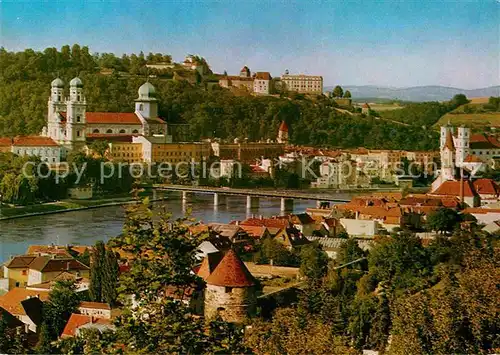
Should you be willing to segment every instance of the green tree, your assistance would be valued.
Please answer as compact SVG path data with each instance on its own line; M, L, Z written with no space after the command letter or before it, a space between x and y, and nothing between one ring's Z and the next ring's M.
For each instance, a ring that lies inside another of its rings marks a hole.
M461 221L461 219L457 211L453 209L447 208L441 208L431 213L430 213L427 219L427 224L428 228L432 230L437 231L443 234L447 232L451 232Z
M47 338L53 340L57 339L62 332L68 320L72 313L76 313L80 303L80 299L76 292L76 288L73 281L57 281L49 294L49 298L47 302L44 303L42 314L42 327L44 327L47 332Z
M337 85L332 92L333 97L336 98L342 98L343 96L343 90L341 86Z
M27 345L27 338L24 331L23 327L15 328L10 328L8 322L7 317L4 313L0 313L0 352L7 354L24 354L28 352Z
M184 220L171 221L165 211L159 213L158 218L153 219L153 212L150 208L148 198L143 203L130 207L127 211L124 230L121 236L110 241L110 245L131 253L136 257L130 271L121 277L119 291L121 295L132 295L137 303L137 308L125 307L122 314L116 321L115 344L124 344L124 352L191 353L199 353L214 346L214 352L226 347L232 349L240 348L237 343L239 341L230 325L219 323L212 332L213 338L207 335L204 321L194 315L189 307L181 301L186 299L188 290L198 287L200 280L192 271L198 246L204 236L192 234ZM177 296L176 300L164 294L167 289L173 289Z
M465 95L463 94L456 94L452 99L450 103L453 105L451 106L457 107L469 103L469 101Z
M308 278L312 282L320 280L327 273L328 258L327 254L322 250L321 246L317 243L312 243L301 247L300 254L301 263L300 264L300 273Z
M107 151L108 151L109 147L109 143L105 140L94 140L90 146L90 149L97 154L98 154L99 157L104 158Z
M111 305L116 304L119 272L118 261L117 257L111 249L106 250L105 244L101 241L97 241L92 254L91 271L91 281L89 291L90 296L93 301L101 302L105 302Z
M91 258L90 280L89 293L90 297L93 301L100 302L103 298L102 293L103 281L103 277L105 266L105 258L106 252L104 243L102 241L98 241L95 245Z
M346 90L343 97L346 98L351 98L351 94L349 90Z
M357 240L353 238L349 238L346 242L341 245L338 255L338 260L339 264L346 264L361 258L365 257L365 253L359 246ZM364 260L358 263L346 266L348 268L357 268L366 269L366 261Z

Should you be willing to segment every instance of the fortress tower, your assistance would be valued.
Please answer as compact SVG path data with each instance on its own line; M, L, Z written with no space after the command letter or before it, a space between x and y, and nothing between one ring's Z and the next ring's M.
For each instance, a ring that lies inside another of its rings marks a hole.
M255 280L242 261L233 249L228 251L214 270L206 280L207 284L205 292L205 318L209 320L214 318L219 314L225 321L241 323L245 318L254 315L256 307L256 299Z
M282 121L282 122L279 128L277 142L279 143L288 144L289 138L289 130L287 125L285 121Z

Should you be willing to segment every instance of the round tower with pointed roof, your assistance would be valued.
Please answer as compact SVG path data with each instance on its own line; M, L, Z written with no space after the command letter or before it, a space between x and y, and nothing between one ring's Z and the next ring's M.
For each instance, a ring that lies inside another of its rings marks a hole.
M280 143L287 144L289 139L289 130L288 126L285 121L282 121L278 132L278 140L277 138L278 143Z
M251 317L255 312L256 306L256 281L237 254L234 250L229 250L206 280L207 285L205 292L205 319L212 319L219 315L226 321L239 323L244 321L247 317Z

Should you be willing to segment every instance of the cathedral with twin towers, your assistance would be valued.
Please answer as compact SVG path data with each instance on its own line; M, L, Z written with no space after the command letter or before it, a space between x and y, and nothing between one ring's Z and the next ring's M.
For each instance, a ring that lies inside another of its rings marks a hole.
M158 105L155 88L151 83L147 82L140 86L135 104L135 111L130 113L116 112L87 112L87 103L85 98L82 80L75 76L69 83L69 96L66 96L64 83L59 77L52 81L48 107L47 126L43 128L42 136L48 137L67 150L80 149L84 147L88 139L101 139L134 135L150 136L157 135L166 135L167 129L165 121L158 117Z

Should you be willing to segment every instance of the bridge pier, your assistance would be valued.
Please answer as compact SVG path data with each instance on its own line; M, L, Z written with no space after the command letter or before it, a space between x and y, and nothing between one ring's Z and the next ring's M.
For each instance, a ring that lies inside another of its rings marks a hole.
M213 202L214 206L218 206L219 204L219 195L218 193L214 193L214 198Z
M182 191L182 200L184 204L187 200L187 195L188 195L187 191Z
M321 208L321 205L322 201L318 200L316 202L316 208L319 209Z
M250 196L252 195L247 195L246 208L249 209L258 209L259 207L259 199L258 197Z
M280 210L283 215L286 212L293 212L293 209L294 203L293 199L285 198L281 198L281 205Z

